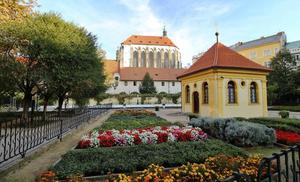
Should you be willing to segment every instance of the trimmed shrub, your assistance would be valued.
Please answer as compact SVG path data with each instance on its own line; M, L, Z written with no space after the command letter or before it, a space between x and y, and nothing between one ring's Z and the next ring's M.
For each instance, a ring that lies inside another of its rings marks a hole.
M61 161L55 165L52 169L59 177L66 177L73 174L82 174L86 176L99 175L103 175L109 173L122 173L142 170L151 164L162 165L166 167L173 167L185 164L189 162L196 163L204 162L208 157L223 154L229 156L242 156L246 157L247 153L243 150L218 140L208 140L204 142L192 142L170 143L165 143L153 145L141 145L126 147L99 148L87 149L83 149L71 151L64 155L63 156Z
M282 118L289 118L289 112L287 111L281 111L278 113L281 117Z
M228 142L238 146L249 146L266 145L273 144L276 140L275 133L274 129L273 129L261 124L247 122L245 121L238 121L233 118L193 118L188 124L195 127L199 127L203 129L209 135Z

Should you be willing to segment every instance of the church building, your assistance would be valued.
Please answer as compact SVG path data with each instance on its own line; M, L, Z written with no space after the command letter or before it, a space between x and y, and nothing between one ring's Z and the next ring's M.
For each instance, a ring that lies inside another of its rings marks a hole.
M268 115L267 108L267 81L266 77L271 70L270 69L252 61L224 45L218 41L218 33L216 33L217 38L217 42L210 48L188 69L181 75L177 78L181 80L182 90L182 112L197 114L201 116L214 117L264 117Z
M112 62L112 61L105 63L107 68L110 68L105 70L114 70L110 73L112 76L112 85L108 88L107 93L116 94L123 92L127 93L127 94L139 92L139 87L146 73L148 72L153 80L157 91L157 93L163 92L168 93L177 93L181 92L181 85L177 77L183 73L186 69L182 69L181 56L179 49L167 36L167 32L164 28L162 36L133 35L130 36L122 42L120 47L116 53L116 61Z

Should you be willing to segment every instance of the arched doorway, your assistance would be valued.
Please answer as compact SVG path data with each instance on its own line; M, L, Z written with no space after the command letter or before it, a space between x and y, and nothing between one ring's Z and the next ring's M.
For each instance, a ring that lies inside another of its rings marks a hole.
M193 92L193 113L199 113L199 95L197 91Z

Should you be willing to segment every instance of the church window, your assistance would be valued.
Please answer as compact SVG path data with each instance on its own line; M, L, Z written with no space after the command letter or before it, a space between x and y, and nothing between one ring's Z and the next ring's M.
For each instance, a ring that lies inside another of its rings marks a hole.
M133 56L133 67L138 67L139 66L138 61L138 51L134 51Z
M159 52L157 52L156 61L157 64L156 65L157 68L161 68L161 53Z
M165 52L164 55L164 68L169 68L169 59L168 52Z
M154 67L154 55L152 51L149 53L149 67Z
M146 54L144 50L141 54L141 67L146 67Z
M172 59L171 68L175 68L176 65L175 60L175 53L172 53Z

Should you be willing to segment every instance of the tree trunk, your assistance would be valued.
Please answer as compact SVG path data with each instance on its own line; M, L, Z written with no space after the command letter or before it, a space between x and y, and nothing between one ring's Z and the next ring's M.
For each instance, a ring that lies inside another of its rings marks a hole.
M58 97L58 105L59 103L58 108L58 114L60 118L61 116L62 109L64 98L65 98L65 94Z
M26 120L28 119L29 107L31 103L32 98L31 91L26 91L25 93L24 91L23 106L23 111L22 116L21 118Z
M47 108L49 99L49 97L44 97L43 111L43 121L45 122L47 118L46 117Z

